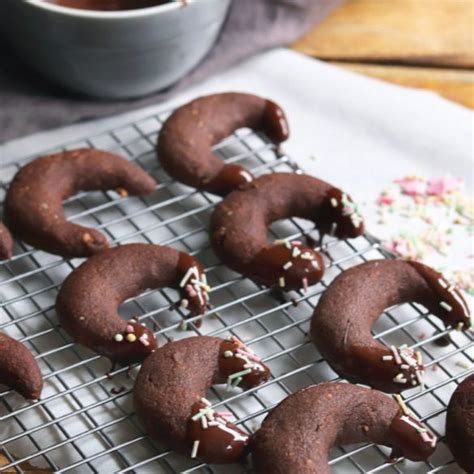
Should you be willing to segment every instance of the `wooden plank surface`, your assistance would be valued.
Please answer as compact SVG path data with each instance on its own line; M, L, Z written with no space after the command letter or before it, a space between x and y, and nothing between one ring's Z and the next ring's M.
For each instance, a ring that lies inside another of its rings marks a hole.
M474 107L474 71L474 0L348 0L321 24L292 46L298 51L322 59L338 63L356 71L403 85L430 89L469 107Z
M464 70L441 69L413 67L388 66L354 63L336 63L335 64L353 71L400 85L431 90L450 100L474 109L474 73Z

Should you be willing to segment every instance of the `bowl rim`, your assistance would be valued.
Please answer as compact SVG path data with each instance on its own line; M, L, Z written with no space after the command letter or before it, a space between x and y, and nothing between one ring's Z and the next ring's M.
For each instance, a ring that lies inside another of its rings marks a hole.
M91 18L107 20L137 18L148 16L152 14L159 14L164 13L178 9L185 8L191 4L197 3L197 0L186 0L188 5L183 5L182 1L176 0L172 2L154 6L131 10L111 11L106 11L86 10L63 6L41 0L25 0L26 3L34 7L62 15L81 18Z

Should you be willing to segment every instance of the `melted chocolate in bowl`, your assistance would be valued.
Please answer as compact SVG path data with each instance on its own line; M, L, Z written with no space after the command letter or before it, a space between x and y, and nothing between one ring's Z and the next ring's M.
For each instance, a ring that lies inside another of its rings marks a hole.
M112 11L127 10L131 10L145 8L167 3L170 1L168 0L44 0L45 2L67 7L86 10Z

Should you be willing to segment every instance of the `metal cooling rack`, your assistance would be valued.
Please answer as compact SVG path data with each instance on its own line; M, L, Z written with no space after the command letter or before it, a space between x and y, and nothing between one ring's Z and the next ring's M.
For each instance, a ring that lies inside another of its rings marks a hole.
M255 431L269 410L288 395L311 384L338 379L307 337L310 317L319 297L333 278L346 268L374 258L393 258L368 234L352 241L325 240L322 248L328 267L324 280L311 288L308 293L292 292L283 300L276 299L268 289L259 286L224 267L216 258L209 247L207 229L209 217L218 199L170 180L158 165L154 152L157 133L168 113L153 116L77 143L68 143L64 148L90 146L117 152L141 165L157 178L159 184L152 197L120 199L114 192L81 193L66 201L66 214L74 221L102 229L113 244L144 242L170 245L195 255L205 264L207 277L212 287L211 298L214 308L202 317L189 319L183 324L183 313L173 305L178 299L177 292L168 289L150 291L126 302L121 309L123 316L134 316L154 329L160 343L195 335L237 336L261 356L272 370L272 379L262 386L245 392L214 387L208 395L213 404L231 411L246 430ZM94 473L123 472L228 472L252 471L249 466L209 466L200 464L155 445L145 434L132 409L131 391L138 368L116 370L108 378L109 362L73 342L58 325L53 305L58 289L66 275L80 264L80 260L66 260L32 249L21 242L16 242L14 259L0 264L0 329L26 343L36 356L44 375L45 383L42 401L28 403L13 392L0 389L0 451L8 461L0 470L23 472L33 467L60 472ZM473 361L473 341L467 334L455 333L449 347L440 347L433 342L446 334L437 320L417 305L405 305L387 310L375 325L374 335L386 344L407 344L421 351L427 366L426 388L422 394L416 389L404 393L409 406L443 440L445 407L457 383L471 370ZM334 472L460 472L444 444L440 443L430 462L387 464L388 449L370 444L347 446L332 450L331 464ZM215 148L226 162L239 162L257 174L281 171L301 172L288 156L277 156L273 146L262 137L247 130L240 130ZM317 232L303 220L289 220L271 227L271 238L296 238ZM22 163L0 168L2 202L7 184ZM195 325L202 318L202 327Z

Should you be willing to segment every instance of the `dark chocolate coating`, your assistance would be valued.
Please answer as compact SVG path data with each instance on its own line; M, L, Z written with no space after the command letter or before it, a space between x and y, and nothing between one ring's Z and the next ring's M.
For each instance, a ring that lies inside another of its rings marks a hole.
M446 417L446 442L454 456L457 463L470 474L474 473L474 374L471 374L457 387L452 396L448 405Z
M43 386L43 381L40 369L35 359L29 350L20 342L0 332L0 384L6 385L20 394L27 399L36 400L40 398L41 393Z
M166 121L159 135L158 144L158 158L164 169L175 179L195 188L223 195L251 181L254 177L240 165L232 164L225 165L212 151L213 146L240 128L246 127L262 132L274 143L278 145L288 138L289 131L284 112L278 105L266 99L249 94L239 93L220 93L199 98L177 109Z
M387 392L398 392L421 384L424 369L420 353L415 353L407 348L389 348L374 339L371 333L371 327L385 309L394 305L410 302L415 302L423 305L446 324L459 329L468 329L470 325L470 317L468 308L460 292L453 287L438 272L420 263L401 260L373 260L345 271L336 278L322 296L313 314L311 325L311 336L322 355L336 372L350 381L363 383Z
M12 258L13 248L13 241L10 232L2 222L0 222L0 260L4 260Z
M188 338L169 343L157 350L145 360L137 377L133 394L135 410L151 438L175 450L189 455L193 453L193 445L198 445L193 456L210 463L228 463L238 461L242 456L249 441L249 434L225 420L224 416L208 408L208 403L204 398L207 390L211 385L223 383L233 374L242 372L246 365L250 366L243 377L231 379L235 384L248 388L257 386L268 379L269 369L251 353L251 360L244 355L248 350L238 339L226 340L215 337L204 336ZM207 414L199 411L207 409Z
M152 331L136 322L123 320L117 312L118 307L124 300L138 295L149 288L173 287L180 289L181 295L192 314L203 314L208 306L207 286L202 283L203 268L197 260L187 254L168 247L150 244L128 244L103 251L91 257L69 275L64 282L57 298L56 309L60 323L73 339L118 363L129 364L141 361L156 348L156 341ZM131 332L136 336L132 341L127 340Z
M364 442L371 442L392 447L397 457L405 457L415 461L424 460L433 453L436 442L435 436L426 430L429 442L424 440L412 423L420 430L425 430L420 421L412 415L404 415L395 401L380 392L345 383L324 383L303 389L288 397L272 410L255 435L251 445L256 472L262 474L286 474L290 473L307 474L330 474L331 470L328 464L328 452L332 446Z
M295 258L293 245L269 244L267 240L268 227L273 221L293 217L298 217L313 221L321 233L333 232L338 238L349 238L358 236L363 232L364 226L355 206L347 195L325 182L310 176L291 173L276 173L261 176L248 185L245 189L232 192L216 207L211 219L211 241L215 252L226 265L259 283L269 286L279 286L286 290L304 287L303 279L308 279L305 283L311 285L320 280L324 271L324 266L321 255L310 247L299 245L299 253ZM289 268L283 268L288 262L292 262Z
M80 149L38 158L20 169L11 183L5 199L5 220L11 231L33 247L66 257L87 257L107 247L106 237L97 230L74 224L66 220L62 201L80 191L101 190L117 190L122 194L143 195L152 193L156 185L155 180L137 165L117 155L93 149Z

